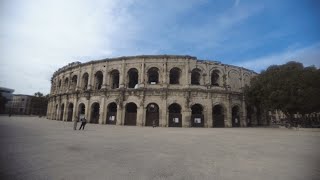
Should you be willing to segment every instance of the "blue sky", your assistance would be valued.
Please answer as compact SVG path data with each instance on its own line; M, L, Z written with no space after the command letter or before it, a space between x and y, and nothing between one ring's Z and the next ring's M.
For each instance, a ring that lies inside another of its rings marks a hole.
M292 60L300 61L307 66L312 65L320 66L320 2L316 0L267 0L263 1L227 0L158 0L97 0L93 1L85 0L59 0L45 1L31 0L25 1L5 0L0 2L0 19L1 23L0 34L0 86L15 89L15 94L32 94L38 91L49 94L51 76L55 70L74 61L85 62L91 60L122 56L154 54L170 54L195 56L199 59L220 61L224 63L240 66L259 72L272 64L282 64Z

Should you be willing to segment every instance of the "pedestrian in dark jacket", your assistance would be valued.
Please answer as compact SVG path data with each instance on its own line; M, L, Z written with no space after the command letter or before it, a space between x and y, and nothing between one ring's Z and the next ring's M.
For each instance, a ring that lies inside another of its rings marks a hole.
M87 122L85 118L82 118L81 121L81 125L79 129L80 131L81 127L83 131L86 124L86 122Z

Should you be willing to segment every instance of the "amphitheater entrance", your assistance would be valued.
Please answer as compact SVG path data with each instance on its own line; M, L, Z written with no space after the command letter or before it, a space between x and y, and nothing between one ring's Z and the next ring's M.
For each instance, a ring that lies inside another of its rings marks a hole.
M169 127L182 127L182 121L181 106L179 104L175 103L172 104L168 107L169 111Z
M73 103L69 103L68 109L67 120L68 121L72 121L73 109L74 105L73 107Z
M85 106L83 103L79 104L78 111L78 113L79 117L77 118L84 118L85 116Z
M62 104L60 110L60 115L59 120L63 120L64 110L64 104Z
M90 123L98 124L99 121L99 117L100 113L99 115L100 110L100 106L99 103L93 103L91 106L91 112Z
M215 105L213 108L212 112L213 114L212 113L213 121L213 127L225 127L224 119L224 115L223 108L221 105Z
M232 109L232 127L240 127L240 113L239 108L238 106L234 106Z
M159 126L159 106L157 104L153 103L152 103L148 105L146 109L146 119L145 126L153 126L154 123L155 126Z
M203 108L200 104L196 104L191 107L192 112L191 117L191 127L204 127L204 121Z
M117 112L117 104L113 102L114 103L110 103L107 108L107 115L106 124L116 124Z
M137 107L135 103L129 103L126 105L125 120L124 125L130 125L134 126L136 125L137 113Z

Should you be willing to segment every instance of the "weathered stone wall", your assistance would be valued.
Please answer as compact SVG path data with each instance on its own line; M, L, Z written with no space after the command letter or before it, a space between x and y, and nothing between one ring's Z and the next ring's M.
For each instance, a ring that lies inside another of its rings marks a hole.
M108 105L111 103L117 103L116 122L117 125L125 125L126 107L127 103L133 103L137 106L136 121L136 125L143 127L146 123L147 106L151 103L158 105L159 119L159 126L165 127L169 126L169 112L168 108L171 104L176 103L181 106L182 127L188 127L192 126L192 110L193 105L197 104L201 105L203 118L204 123L202 127L212 127L216 124L213 115L213 106L221 105L224 117L224 127L238 126L233 124L233 121L239 121L239 126L247 126L247 117L246 108L242 91L244 86L249 84L252 77L256 75L253 71L238 67L224 64L214 61L202 61L190 56L164 56L145 56L123 57L83 63L75 63L62 68L55 72L52 78L52 84L47 117L50 119L54 119L66 121L74 121L81 114L79 107L82 103L85 107L85 116L91 123L96 116L99 124L106 124L108 119ZM129 88L129 79L135 76L127 73L133 69L137 70L137 86L133 88ZM149 69L154 68L158 74L158 81L155 85L149 82ZM113 72L119 72L119 80L118 87L115 88L113 82ZM173 68L178 68L180 76L176 77L173 73L170 78L170 73ZM173 78L178 78L179 84L169 84ZM99 104L99 113L93 108L95 102ZM235 114L239 115L238 119L232 112L233 107L238 110ZM251 118L251 124L254 124L254 118ZM198 84L192 84L195 79Z

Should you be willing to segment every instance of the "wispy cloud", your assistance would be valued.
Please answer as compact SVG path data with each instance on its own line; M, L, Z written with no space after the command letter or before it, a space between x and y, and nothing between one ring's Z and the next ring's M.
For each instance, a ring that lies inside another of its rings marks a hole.
M233 64L239 66L254 70L258 72L267 68L268 66L273 65L278 65L283 64L289 61L295 61L302 62L305 66L309 66L314 65L318 68L320 67L320 42L319 42L306 47L295 47L298 45L294 45L286 50L285 51L271 54L261 57L256 58L241 62L242 63L235 63Z

